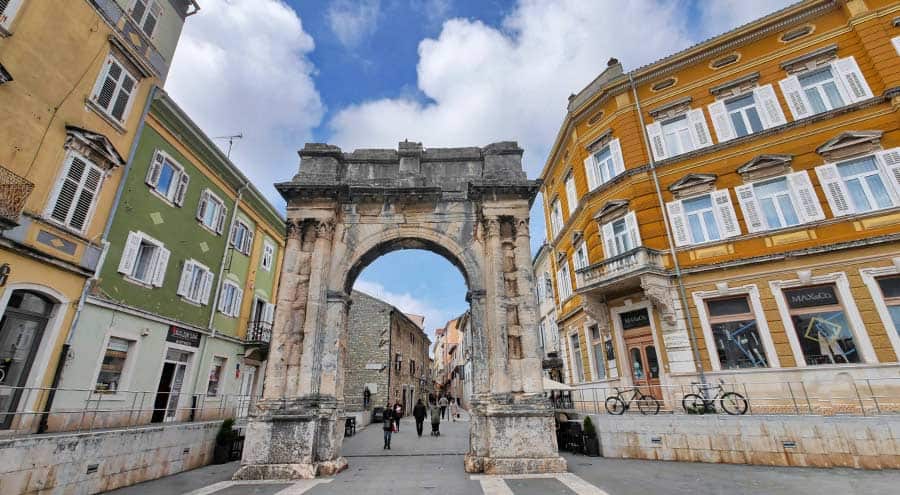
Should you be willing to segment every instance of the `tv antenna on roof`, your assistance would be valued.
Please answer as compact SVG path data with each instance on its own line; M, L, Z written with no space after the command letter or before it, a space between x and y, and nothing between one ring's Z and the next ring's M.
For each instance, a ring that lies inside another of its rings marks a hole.
M234 140L238 139L242 139L244 137L242 132L237 133L239 134L230 135L215 137L213 139L228 139L228 149L226 155L230 160L230 155L234 142Z

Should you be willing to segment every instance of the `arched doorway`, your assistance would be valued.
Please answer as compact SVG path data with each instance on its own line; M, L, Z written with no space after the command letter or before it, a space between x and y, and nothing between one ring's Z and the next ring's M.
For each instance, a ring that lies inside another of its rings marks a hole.
M397 150L358 150L348 154L331 145L309 144L302 150L300 170L293 180L276 186L288 202L287 241L263 398L251 414L241 468L235 477L242 479L308 478L336 473L348 464L340 454L343 431L343 370L347 348L347 318L350 290L361 269L383 253L406 248L424 249L440 254L460 269L468 287L472 334L472 415L469 450L465 458L466 471L497 474L565 471L566 464L556 450L552 410L543 395L536 303L530 257L528 218L538 184L527 179L521 165L522 150L514 143L496 143L483 148L424 149L419 143L403 142Z

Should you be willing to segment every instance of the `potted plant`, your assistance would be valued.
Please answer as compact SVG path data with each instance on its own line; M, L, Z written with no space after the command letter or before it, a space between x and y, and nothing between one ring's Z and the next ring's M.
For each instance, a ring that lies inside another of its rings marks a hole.
M590 416L589 415L585 417L583 424L584 450L585 455L596 457L600 456L600 447L599 438Z
M233 429L234 420L229 418L223 421L217 434L213 461L214 464L221 464L229 462L234 442L238 437L238 432Z

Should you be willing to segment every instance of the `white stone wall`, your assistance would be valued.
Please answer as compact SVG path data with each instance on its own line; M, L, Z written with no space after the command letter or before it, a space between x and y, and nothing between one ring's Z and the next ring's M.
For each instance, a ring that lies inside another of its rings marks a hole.
M35 435L14 439L0 440L0 494L9 495L48 493L63 493L70 495L98 493L174 474L206 465L211 463L215 440L221 421L212 421L110 430L88 433ZM96 464L96 471L88 475L88 469Z

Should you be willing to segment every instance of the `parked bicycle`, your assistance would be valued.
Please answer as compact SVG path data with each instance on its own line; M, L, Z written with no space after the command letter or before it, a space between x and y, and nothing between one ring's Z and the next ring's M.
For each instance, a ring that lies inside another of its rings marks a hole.
M607 410L609 414L618 415L622 415L635 403L642 414L658 414L661 406L660 401L650 395L642 393L639 388L635 387L628 389L622 389L615 387L616 395L607 398L605 404Z
M721 404L721 408L729 415L743 415L749 410L749 402L744 396L736 392L730 391L726 391L724 387L725 383L720 378L718 386L706 385L696 382L692 382L692 385L696 391L696 393L685 394L682 403L685 412L695 412L701 414L709 412L716 413L716 403ZM709 400L708 398L713 390L715 393Z

